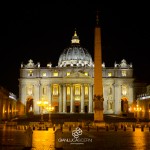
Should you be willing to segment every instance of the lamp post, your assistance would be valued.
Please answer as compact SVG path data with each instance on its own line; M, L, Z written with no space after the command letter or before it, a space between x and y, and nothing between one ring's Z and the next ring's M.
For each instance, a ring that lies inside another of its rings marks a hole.
M38 101L37 100L37 105L42 108L41 109L40 111L41 113L41 121L43 122L44 121L43 117L43 113L44 107L48 105L48 102L43 96L42 99Z
M149 110L149 121L150 119L150 108Z
M142 109L142 108L138 106L140 105L136 105L136 107L134 107L134 111L136 112L137 123L139 120L139 113Z
M51 104L49 104L46 108L46 109L49 113L49 120L48 120L51 126L52 123L51 118L51 113L54 109L53 105L52 107Z

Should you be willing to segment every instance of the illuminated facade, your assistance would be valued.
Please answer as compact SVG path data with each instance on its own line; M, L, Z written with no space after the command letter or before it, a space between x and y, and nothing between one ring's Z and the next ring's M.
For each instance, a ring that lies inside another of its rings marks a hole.
M17 112L17 102L16 95L14 95L14 94L10 92L6 89L0 86L0 121L3 120L11 119L16 116Z
M35 114L40 114L39 106L37 105L37 101L44 97L51 105L55 107L55 113L93 113L94 109L93 110L94 78L94 63L91 56L88 51L84 48L80 46L80 40L75 30L75 32L72 38L70 47L65 49L60 56L58 62L58 66L52 67L52 63L48 63L46 67L41 67L39 62L36 64L30 59L27 64L21 64L20 72L19 85L19 98L21 102L25 107L25 113L32 112ZM104 114L118 114L127 113L129 106L133 101L133 80L134 82L132 64L128 64L124 58L120 63L114 63L114 67L106 67L104 62L102 65L103 87L103 93L104 101L103 105L104 110Z
M140 108L138 112L138 117L142 119L150 119L150 85L147 85L146 87L146 91L143 93L137 96L137 106Z

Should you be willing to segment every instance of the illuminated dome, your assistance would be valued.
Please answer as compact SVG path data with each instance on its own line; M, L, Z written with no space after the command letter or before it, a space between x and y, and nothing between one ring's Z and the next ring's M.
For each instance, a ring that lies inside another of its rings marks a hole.
M88 66L92 67L93 65L92 57L91 56L86 49L80 46L80 41L78 36L77 35L76 31L75 30L74 36L72 38L71 42L71 46L68 48L64 49L63 53L60 55L58 65L60 67L76 66Z

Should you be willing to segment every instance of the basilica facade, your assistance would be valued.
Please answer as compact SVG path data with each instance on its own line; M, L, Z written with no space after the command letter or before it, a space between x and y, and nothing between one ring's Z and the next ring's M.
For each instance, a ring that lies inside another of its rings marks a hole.
M49 62L46 67L41 67L40 62L36 63L31 59L25 64L21 64L20 72L19 85L19 98L22 104L25 106L24 113L32 112L35 114L41 114L41 108L38 104L40 100L40 103L45 100L49 104L55 108L54 111L56 113L94 113L94 106L93 102L94 92L94 63L90 53L86 49L81 46L79 37L75 31L72 37L71 41L71 45L63 51L60 55L58 62L58 66L54 67ZM115 62L113 67L106 67L104 61L102 64L102 76L103 92L103 96L104 100L103 105L104 110L103 111L104 114L122 114L127 113L130 106L133 102L133 84L134 80L133 75L133 70L132 63L128 64L125 59L121 59L119 63ZM46 111L44 104L42 107L46 114Z

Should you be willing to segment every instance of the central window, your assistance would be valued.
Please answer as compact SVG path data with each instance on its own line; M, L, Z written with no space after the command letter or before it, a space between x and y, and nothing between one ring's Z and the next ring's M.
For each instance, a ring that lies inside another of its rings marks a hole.
M75 100L80 100L81 90L81 89L80 85L75 85Z
M75 95L80 95L80 87L81 86L77 85L75 87Z
M112 73L110 71L108 74L108 77L111 77L112 75Z
M46 77L46 72L43 72L42 75L44 77Z
M124 76L128 75L126 74L126 70L122 70L122 76L126 77Z
M67 76L71 75L70 74L70 72L67 72Z
M31 69L28 73L28 76L33 76L33 73Z
M53 72L53 76L56 77L58 76L58 72Z

